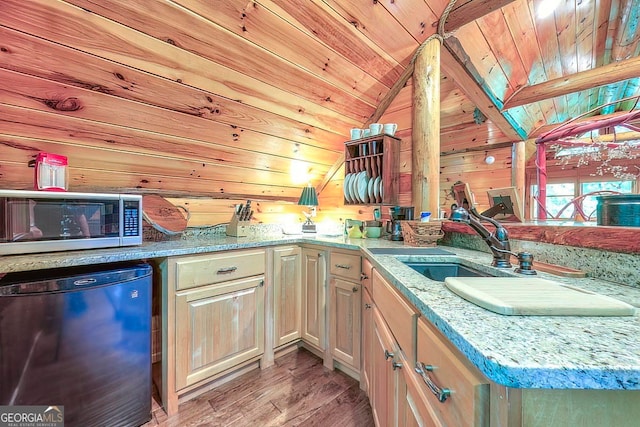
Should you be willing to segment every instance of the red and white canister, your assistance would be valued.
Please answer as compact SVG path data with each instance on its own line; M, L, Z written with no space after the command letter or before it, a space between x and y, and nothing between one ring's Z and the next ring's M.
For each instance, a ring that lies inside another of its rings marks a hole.
M44 191L67 191L68 185L68 161L66 156L43 152L38 154L35 163L34 189Z

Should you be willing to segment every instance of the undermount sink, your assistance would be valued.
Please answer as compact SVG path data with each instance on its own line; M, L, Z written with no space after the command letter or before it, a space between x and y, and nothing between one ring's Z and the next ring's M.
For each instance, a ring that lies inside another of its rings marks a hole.
M492 277L492 275L458 263L452 262L421 262L403 261L403 263L431 280L444 282L446 277Z
M400 246L398 247L370 248L368 248L369 252L376 255L456 255L449 251L436 247L416 247Z

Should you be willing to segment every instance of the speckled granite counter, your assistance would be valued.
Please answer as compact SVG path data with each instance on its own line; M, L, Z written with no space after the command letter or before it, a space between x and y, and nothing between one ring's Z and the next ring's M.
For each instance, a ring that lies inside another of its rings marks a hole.
M408 257L379 255L369 257L385 278L393 284L476 366L491 380L507 386L519 388L541 388L640 389L640 320L639 316L621 317L535 316L505 316L493 313L468 302L454 294L439 282L430 281L402 264L399 259L420 260L419 256ZM570 284L619 299L640 307L640 289L593 279L571 279L539 273L540 277ZM446 247L456 253L456 258L475 268L490 271L491 256L480 252ZM442 256L429 256L434 260L442 260ZM511 273L501 272L505 276Z
M442 283L429 280L404 265L400 260L403 256L373 255L367 248L400 246L398 243L377 239L370 240L297 236L278 236L238 238L222 237L149 243L136 247L64 252L47 254L0 257L0 272L8 272L145 259L285 244L313 243L331 247L362 250L386 279L400 290L421 312L423 316L436 325L474 365L492 381L511 387L524 388L568 388L640 390L640 317L504 316L487 311L468 302L446 289ZM620 299L640 307L640 289L593 279L569 279L541 273L540 276L571 284ZM427 256L435 261L453 257L474 268L496 272L490 266L491 256L483 252L447 247L454 255ZM404 259L422 260L425 256L405 255ZM511 275L510 271L498 271L498 275Z

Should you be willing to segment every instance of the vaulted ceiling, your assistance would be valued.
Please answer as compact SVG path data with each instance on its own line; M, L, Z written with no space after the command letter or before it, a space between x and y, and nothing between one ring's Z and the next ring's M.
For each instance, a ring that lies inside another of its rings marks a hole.
M350 129L368 122L407 68L418 46L438 29L438 22L450 1L445 0L1 0L0 7L0 138L3 187L26 188L31 177L21 167L39 150L54 150L74 157L76 188L89 189L107 186L173 194L183 192L220 197L260 195L267 198L295 200L300 186L290 180L296 170L311 182L320 183L335 167ZM640 0L556 0L557 8L545 18L537 17L542 0L457 0L447 18L442 49L442 135L449 151L525 139L557 124L596 108L594 114L608 114L633 108L633 100L600 108L605 103L640 94L639 27ZM472 132L480 136L462 144L454 136ZM476 123L475 108L488 118L480 127Z

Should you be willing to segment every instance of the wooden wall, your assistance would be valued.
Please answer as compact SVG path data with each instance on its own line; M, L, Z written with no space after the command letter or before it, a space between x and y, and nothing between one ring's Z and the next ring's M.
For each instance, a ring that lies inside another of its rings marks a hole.
M451 191L452 185L458 181L469 183L474 194L480 211L490 207L486 190L511 186L511 142L489 121L479 124L474 123L474 105L464 97L455 82L444 75L441 82L441 159L439 203L442 210L450 212L450 206L454 201ZM409 83L397 96L380 120L381 123L398 123L398 130L396 136L402 140L400 152L400 185L399 206L414 206L411 199L412 145L412 87ZM320 196L319 217L340 220L347 218L360 219L372 219L374 206L344 206L343 199L342 184L345 169L341 168ZM487 155L494 156L495 162L490 165L486 164L484 160ZM384 217L389 213L385 206L382 211Z
M305 183L318 184L340 156L349 129L363 124L398 76L418 42L413 38L390 40L381 33L354 31L348 14L358 12L363 22L383 17L349 9L353 5L346 1L339 13L323 2L220 2L217 7L207 2L154 0L95 2L88 0L3 0L0 4L0 168L0 188L32 189L33 171L27 165L40 151L67 155L70 166L69 190L159 194L191 210L190 227L228 222L234 204L253 199L256 221L268 223L303 221L302 209L296 202ZM474 107L445 78L443 92L443 151L459 152L490 135L488 126L480 126L473 136L466 131ZM401 205L410 205L411 143L411 86L404 88L381 121L400 123L398 134L403 140L401 151ZM321 195L318 220L370 216L372 207L343 208L340 170ZM456 158L468 168L453 170L443 161L443 180L464 179L477 155ZM333 33L310 33L320 19ZM351 41L331 39L338 32ZM384 49L372 51L371 39ZM428 37L423 31L415 36L421 39ZM403 54L396 48L405 41ZM393 58L383 52L395 49ZM415 3L414 11L425 8ZM425 9L425 16L436 17Z

